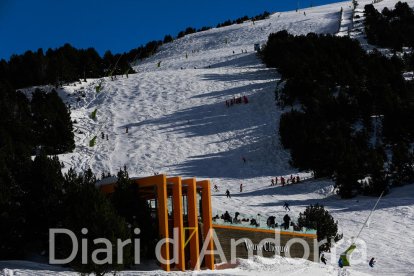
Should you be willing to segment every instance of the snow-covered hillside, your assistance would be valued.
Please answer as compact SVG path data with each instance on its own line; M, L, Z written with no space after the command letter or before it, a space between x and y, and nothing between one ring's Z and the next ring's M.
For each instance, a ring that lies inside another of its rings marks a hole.
M157 173L165 173L170 176L179 175L186 177L209 178L221 190L213 193L213 215L227 210L253 216L259 214L265 217L273 214L280 220L285 211L282 207L284 200L291 204L291 216L296 217L308 204L323 203L338 221L345 242L356 235L375 202L375 198L360 197L350 200L339 200L334 194L332 181L309 181L299 184L282 187L270 187L270 177L298 174L289 164L289 153L281 147L278 135L278 118L283 111L275 106L274 93L279 78L276 71L263 66L253 50L254 43L264 44L270 33L285 29L293 34L320 33L335 33L341 30L341 35L346 35L346 29L352 20L351 1L302 10L273 14L269 19L216 29L190 35L161 47L157 54L135 65L136 74L120 77L112 81L108 78L104 79L102 91L97 95L95 88L101 80L89 80L85 83L65 87L60 93L71 106L76 138L76 148L73 153L60 156L66 168L73 167L80 171L90 167L98 176L102 172L114 174L125 165L132 176L145 176ZM353 265L350 275L414 275L414 232L414 187L404 187L395 190L381 201L369 224L360 237L366 242L367 253L363 262ZM257 259L253 261L241 260L238 268L220 271L222 275L286 275L337 275L336 262L340 255L334 255L330 266L307 262L299 263L295 260L277 259L273 260ZM15 263L0 263L0 276L12 271L19 275L43 275L43 271L54 274L49 267L36 268L29 264L22 267ZM226 107L225 101L245 95L250 102ZM165 274L160 271L144 272L128 272L123 275L142 275ZM375 269L368 267L367 262L372 255L378 260ZM393 7L397 1L385 0L375 5ZM223 193L227 188L232 192L232 198L227 200ZM89 147L89 141L96 135L96 147ZM338 245L337 253L341 252L348 246L344 243ZM97 120L90 119L90 114L97 109ZM358 1L361 8L372 1ZM241 182L244 186L243 193L238 192ZM342 15L343 21L339 27L339 20ZM68 271L59 275L70 275Z

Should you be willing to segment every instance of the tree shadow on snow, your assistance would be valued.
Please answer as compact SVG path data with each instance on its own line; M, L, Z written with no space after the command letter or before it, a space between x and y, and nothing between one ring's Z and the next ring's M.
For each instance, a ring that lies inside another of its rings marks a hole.
M264 69L264 65L261 62L258 56L254 53L247 54L238 52L233 55L227 57L228 59L224 61L218 62L210 65L211 68L234 67L253 68L259 68ZM240 51L245 48L241 46L239 51ZM233 51L230 49L228 49L228 51Z

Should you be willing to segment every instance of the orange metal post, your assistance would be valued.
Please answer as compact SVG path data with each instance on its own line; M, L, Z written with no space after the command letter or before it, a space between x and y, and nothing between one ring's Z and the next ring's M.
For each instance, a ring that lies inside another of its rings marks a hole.
M209 239L209 242L207 246L208 251L214 251L213 237L211 237L210 229L213 229L212 224L212 218L211 195L211 189L209 180L197 181L197 186L202 187L202 198L201 196L202 204L203 231L206 239ZM214 254L205 254L205 263L207 268L213 270L214 268Z
M182 181L183 184L187 185L187 191L188 213L188 221L190 233L190 257L191 267L195 269L195 270L199 270L201 268L196 266L199 256L200 251L199 250L198 222L198 210L197 206L196 179L192 178L188 179ZM187 240L189 237L186 237Z
M174 241L178 244L178 263L176 264L177 268L181 270L181 271L185 271L185 265L184 242L184 234L183 217L182 215L183 211L182 194L182 190L181 177L173 177L167 179L167 183L172 183L173 185L172 191L173 199L173 212L174 228L177 228L179 234L178 241Z

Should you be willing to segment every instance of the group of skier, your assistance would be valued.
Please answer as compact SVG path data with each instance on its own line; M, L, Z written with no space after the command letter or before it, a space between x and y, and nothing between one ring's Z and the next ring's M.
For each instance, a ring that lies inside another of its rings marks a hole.
M231 198L231 195L229 189L227 189L225 193L225 194L227 198ZM240 186L240 192L243 192L243 183L241 183ZM214 190L217 191L218 191L218 189L217 185L214 185Z
M256 219L252 218L251 219L247 218L239 218L240 213L239 212L235 212L235 214L234 219L227 210L225 213L220 216L218 214L214 217L212 218L214 222L215 221L218 219L222 219L225 222L233 224L240 224L243 222L248 223L253 226L257 226L256 227L260 226Z
M247 53L247 49L243 49L245 50L241 49L241 53ZM233 54L237 54L236 53L233 49Z
M106 134L106 136L104 132L101 132L101 137L104 141L105 137L108 142L109 138L108 134Z
M280 181L278 177L275 177L275 179L272 178L271 181L271 185L269 186L274 186L278 185L279 182L281 186L283 186L289 184L295 184L300 182L301 180L299 176L295 176L291 175L290 178L286 178L282 176L280 177Z
M228 100L227 99L225 103L227 107L233 106L235 104L240 104L244 103L245 104L249 103L249 101L247 97L248 96L243 95L242 97L233 97L232 99Z

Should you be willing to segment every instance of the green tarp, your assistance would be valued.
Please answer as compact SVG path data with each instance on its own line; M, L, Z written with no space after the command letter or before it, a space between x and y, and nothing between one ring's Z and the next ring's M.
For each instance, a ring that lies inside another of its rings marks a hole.
M355 250L356 246L355 244L352 244L347 250L340 255L340 257L342 261L343 266L350 266L349 258L353 251Z

